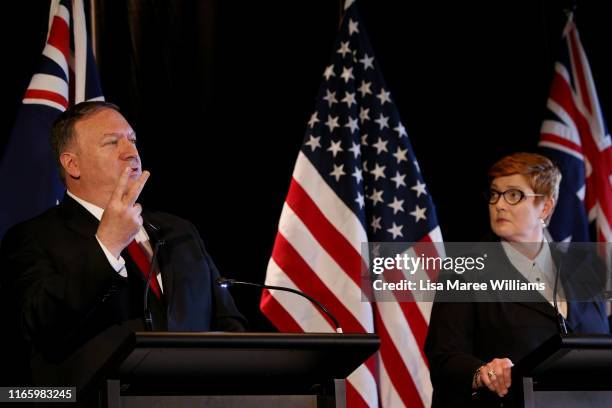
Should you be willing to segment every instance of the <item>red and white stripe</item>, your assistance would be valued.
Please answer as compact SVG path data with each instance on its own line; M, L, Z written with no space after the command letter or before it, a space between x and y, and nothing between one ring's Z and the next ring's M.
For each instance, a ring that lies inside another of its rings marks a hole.
M334 313L342 323L345 332L376 332L381 338L381 351L347 378L347 402L349 406L425 407L430 405L432 389L427 362L422 351L432 304L388 302L368 303L360 287L360 273L367 265L367 254L362 254L362 244L367 242L367 234L358 218L331 189L304 154L299 153L288 195L281 215L277 236L267 271L266 284L291 287L314 295ZM333 325L319 310L308 302L284 292L264 291L260 308L280 330L298 332L333 332ZM438 227L424 241L442 241Z
M53 15L48 33L47 41L43 50L43 54L57 64L64 72L67 79L69 75L70 47L70 14L67 8L54 1L50 10L50 15ZM43 104L62 111L66 110L69 104L69 89L67 80L53 75L39 73L33 76L23 99L23 104Z
M83 0L72 0L74 40L74 56L70 48L70 24L71 18L69 10L55 0L51 4L47 40L42 54L56 63L63 70L64 78L54 75L39 73L33 76L22 101L25 104L42 104L64 112L70 104L78 103L85 100L85 90L87 65L87 32ZM74 80L74 94L71 99L69 84L69 80ZM104 100L101 96L93 99Z

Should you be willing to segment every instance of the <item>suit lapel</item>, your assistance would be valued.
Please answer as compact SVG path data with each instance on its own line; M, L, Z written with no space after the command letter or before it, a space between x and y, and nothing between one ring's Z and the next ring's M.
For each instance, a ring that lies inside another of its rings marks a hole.
M529 283L527 279L518 271L513 266L502 247L501 243L495 247L496 252L494 259L499 259L499 265L496 266L501 269L495 274L506 279L519 280L525 283ZM540 293L534 294L537 301L521 302L516 302L516 303L550 317L552 319L556 319L556 312L552 306Z
M95 216L94 216L75 200L66 194L65 195L62 201L59 205L60 216L65 220L67 227L85 237L92 238L95 236L99 223Z
M547 301L543 300L542 302L516 302L525 307L532 309L550 317L551 319L556 320L556 314L555 310L551 304Z

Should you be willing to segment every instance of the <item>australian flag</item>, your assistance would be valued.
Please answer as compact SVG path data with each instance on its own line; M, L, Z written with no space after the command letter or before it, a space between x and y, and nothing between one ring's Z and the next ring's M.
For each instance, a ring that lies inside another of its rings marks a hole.
M550 223L550 231L555 241L566 241L585 242L591 241L612 242L612 234L610 228L612 224L612 154L611 139L601 111L595 86L588 61L580 40L576 25L571 14L563 33L563 39L559 59L555 65L555 71L547 106L547 118L543 121L541 130L540 147L545 154L558 164L562 173L562 179L558 203Z
M39 69L33 76L23 98L22 104L4 154L0 162L0 240L9 227L19 222L32 217L57 204L62 197L65 188L60 180L55 158L52 153L49 140L51 126L56 117L71 105L86 100L103 100L98 74L87 33L85 14L82 0L63 0L51 2L49 30Z

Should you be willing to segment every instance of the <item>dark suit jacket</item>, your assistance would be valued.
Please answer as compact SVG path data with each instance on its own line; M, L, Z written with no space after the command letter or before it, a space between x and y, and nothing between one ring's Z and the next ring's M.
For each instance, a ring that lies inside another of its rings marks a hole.
M99 221L74 200L66 196L62 203L39 216L16 226L7 232L0 248L1 286L14 313L9 313L8 320L17 326L17 336L26 342L35 353L40 353L50 360L60 360L80 345L112 324L136 321L135 329L142 329L144 278L124 252L129 279L123 278L112 268L95 237ZM157 310L156 329L176 331L243 331L245 320L236 308L230 294L214 284L219 273L205 249L199 234L192 224L178 217L158 212L143 212L145 226L151 224L157 227L157 231L148 230L153 246L156 238L165 240L165 244L160 247L158 256L163 285L165 302L159 302L151 295L152 308Z
M543 297L537 302L492 302L488 303L466 302L458 303L434 302L425 349L430 367L430 372L434 390L432 407L499 406L502 400L486 390L480 392L479 400L473 400L471 394L472 376L477 368L495 358L510 358L515 364L549 338L559 332L554 308ZM603 303L595 301L568 303L568 330L577 333L609 333L609 326ZM574 271L584 271L590 269L589 264L592 260L587 257L573 256L563 266L568 279L563 279L565 292L568 297L572 294L571 275ZM496 253L489 257L501 260L495 267L497 276L526 281L512 265L499 244ZM563 255L553 249L553 258L558 266ZM511 401L505 401L504 407L512 406ZM577 280L584 283L584 279Z

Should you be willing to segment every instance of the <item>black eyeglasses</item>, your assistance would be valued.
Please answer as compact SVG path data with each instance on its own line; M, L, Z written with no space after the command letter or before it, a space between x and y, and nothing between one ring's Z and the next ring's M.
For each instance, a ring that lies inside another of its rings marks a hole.
M518 189L509 189L505 191L501 192L494 189L490 189L486 194L485 192L485 197L488 201L489 204L496 204L499 200L502 195L506 202L511 205L516 205L526 197L544 196L544 194L530 193L526 193Z

